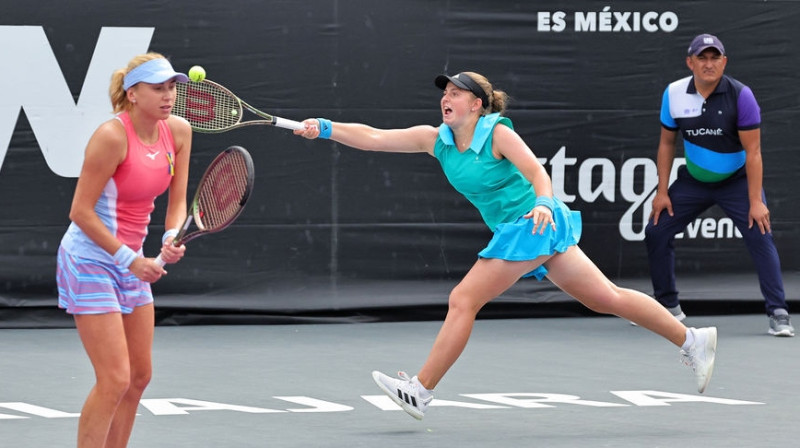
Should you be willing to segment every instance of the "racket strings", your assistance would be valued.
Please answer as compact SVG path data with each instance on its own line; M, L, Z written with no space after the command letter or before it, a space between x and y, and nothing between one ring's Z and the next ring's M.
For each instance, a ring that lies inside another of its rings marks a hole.
M205 178L203 187L199 191L197 216L198 226L210 231L226 225L237 217L243 207L243 201L249 193L249 172L247 160L239 153L233 152L220 159L216 165L210 169Z
M186 119L196 130L217 131L228 128L240 122L242 117L242 106L237 98L215 84L206 81L201 83L190 82L177 84L177 94L172 113Z

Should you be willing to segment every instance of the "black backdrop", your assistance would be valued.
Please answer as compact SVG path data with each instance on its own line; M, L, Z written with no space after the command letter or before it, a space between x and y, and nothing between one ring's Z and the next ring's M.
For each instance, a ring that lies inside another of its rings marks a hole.
M287 118L326 117L336 121L365 122L380 128L440 122L434 76L440 72L479 71L512 96L508 117L551 172L558 195L584 215L582 247L611 278L646 278L647 265L641 231L654 181L654 161L659 132L658 109L665 84L689 74L683 59L689 40L702 31L719 35L729 52L728 73L751 86L761 104L764 181L784 271L800 271L798 224L800 212L793 204L796 167L800 166L794 135L800 92L796 82L800 10L796 1L561 2L412 0L268 1L231 0L227 2L44 0L32 3L6 2L0 6L0 29L5 29L5 55L19 44L13 34L24 27L41 27L54 55L71 95L78 103L102 28L153 28L149 49L166 54L179 71L198 63L206 68L209 78L225 84L250 103ZM254 155L257 172L255 197L232 230L193 242L186 259L153 287L159 304L178 313L248 311L282 313L400 306L421 303L412 281L455 282L470 266L490 235L476 212L448 184L430 156L364 153L326 141L304 141L281 129L249 128L218 135L195 134L190 191L212 156L231 144L243 145ZM41 147L30 123L43 119L23 108L0 119L15 121L0 173L0 318L13 324L23 310L51 310L55 305L55 253L66 226L75 177L56 174L42 154L59 148ZM752 272L752 266L740 239L702 227L719 225L720 211L712 210L678 243L681 275ZM162 197L153 216L151 235L161 235L164 203ZM3 61L3 71L26 72L26 57ZM446 289L420 287L446 303ZM153 255L158 249L158 238L149 237L144 249Z

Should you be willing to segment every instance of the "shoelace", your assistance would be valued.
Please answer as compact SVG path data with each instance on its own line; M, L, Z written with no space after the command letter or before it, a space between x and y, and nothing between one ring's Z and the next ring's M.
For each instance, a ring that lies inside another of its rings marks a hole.
M399 378L403 379L404 381L411 382L411 379L406 372L402 371L399 371L397 374Z

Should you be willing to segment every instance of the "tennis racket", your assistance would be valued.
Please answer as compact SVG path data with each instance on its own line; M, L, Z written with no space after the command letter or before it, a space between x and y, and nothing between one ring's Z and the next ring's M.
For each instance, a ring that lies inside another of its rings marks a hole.
M173 241L174 245L179 246L206 234L218 232L230 226L242 212L247 201L251 194L254 183L254 165L250 154L243 148L239 146L231 146L217 156L211 163L202 176L182 227ZM159 254L155 261L162 267L166 264ZM187 231L193 221L197 229L191 232Z
M300 130L305 129L305 125L299 122L271 115L257 109L242 100L225 87L207 79L200 82L193 82L177 83L177 96L172 113L186 119L195 131L202 133L221 133L245 126L260 125L269 125L294 130ZM242 122L245 108L260 118Z

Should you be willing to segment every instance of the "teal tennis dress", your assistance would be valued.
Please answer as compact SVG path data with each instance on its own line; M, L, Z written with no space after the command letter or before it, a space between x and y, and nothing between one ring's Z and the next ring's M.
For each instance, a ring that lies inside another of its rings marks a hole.
M554 198L553 219L556 227L555 231L547 225L543 234L532 234L533 220L524 218L525 214L532 210L536 201L536 194L532 185L511 162L504 158L498 161L492 154L492 141L494 126L501 124L514 129L510 119L495 113L480 117L476 127L470 147L463 152L459 152L455 144L452 130L445 124L440 125L439 134L434 147L434 153L451 185L471 202L479 211L484 221L494 233L490 243L477 255L482 258L495 258L512 261L532 260L540 256L566 252L569 246L578 244L582 230L580 213L569 209L561 200ZM534 276L541 281L548 273L544 266L540 266L523 277Z

